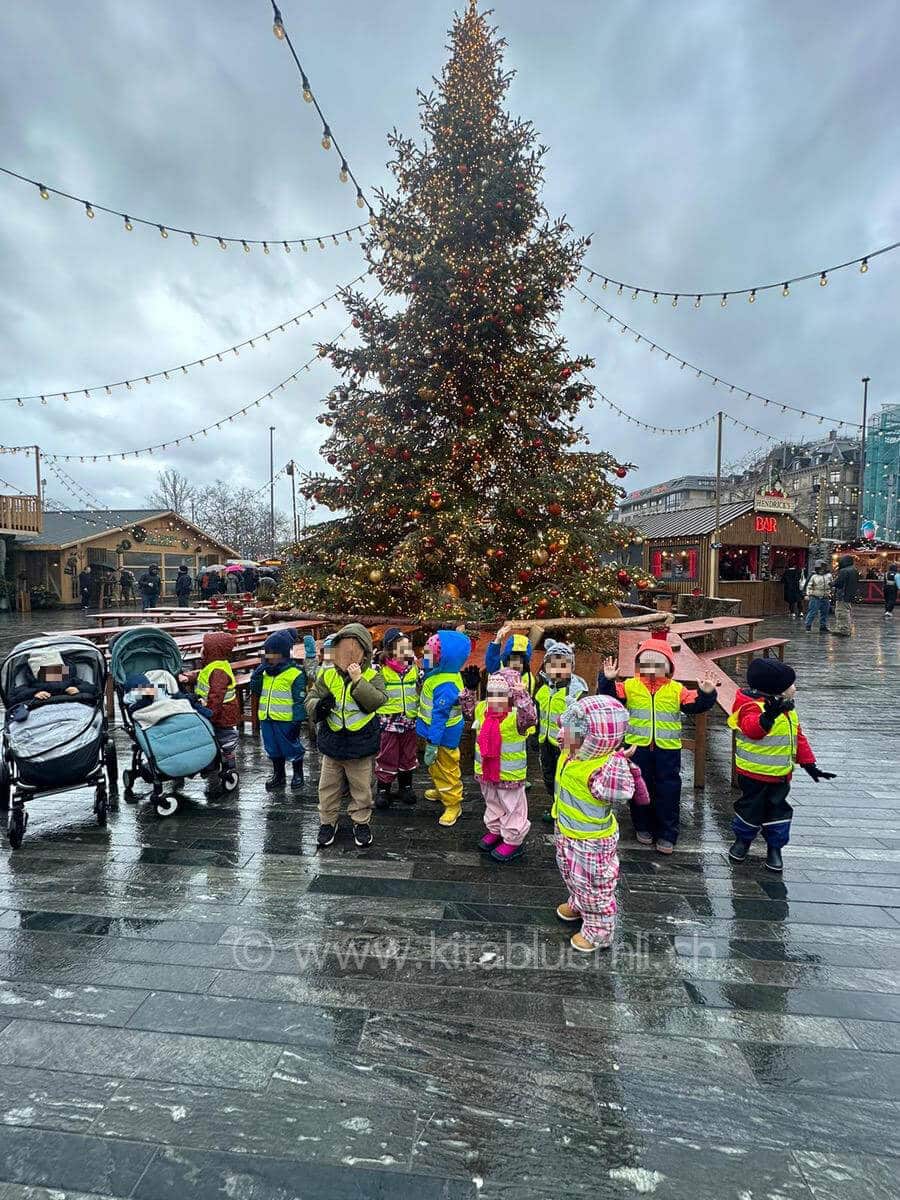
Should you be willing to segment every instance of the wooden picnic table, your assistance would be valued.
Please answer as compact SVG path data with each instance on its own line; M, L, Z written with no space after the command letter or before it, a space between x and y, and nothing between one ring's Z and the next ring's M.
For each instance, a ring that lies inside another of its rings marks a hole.
M742 632L746 632L748 640L753 640L756 627L763 621L763 617L744 617L720 616L711 618L676 623L672 628L683 640L693 640L706 636L716 636L718 640L731 630L735 630L739 638Z
M100 644L104 644L119 634L137 627L134 623L114 626L95 627L79 630L66 630L67 634L92 640ZM159 622L153 623L153 627L165 630L170 633L182 633L194 631L208 631L221 628L224 623L224 619L212 624L209 620L199 621L195 620L180 622ZM55 631L45 631L45 637Z
M137 610L125 612L118 610L95 613L95 623L100 627L110 624L155 624L168 620L207 620L211 614L204 610L184 608L177 608L165 609L157 608L144 611Z

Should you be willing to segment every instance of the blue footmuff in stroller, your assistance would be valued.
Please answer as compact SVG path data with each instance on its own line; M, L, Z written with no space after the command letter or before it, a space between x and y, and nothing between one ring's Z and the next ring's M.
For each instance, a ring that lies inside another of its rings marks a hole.
M132 804L138 800L133 787L140 778L150 784L152 802L158 816L170 816L178 811L180 790L186 778L200 774L206 777L219 773L222 791L232 791L238 784L237 771L225 767L211 722L197 710L195 703L180 691L177 678L183 667L180 650L171 636L156 626L148 625L131 628L116 638L111 651L111 671L124 726L132 743L132 760L130 769L123 771L124 798ZM173 785L169 795L163 795L167 782Z
M24 804L33 799L85 787L94 789L94 811L99 825L106 825L107 812L118 808L116 752L108 730L104 707L107 670L103 654L93 643L73 635L59 634L28 639L16 646L0 665L0 698L5 708L0 757L0 816L12 849L21 845L29 818Z

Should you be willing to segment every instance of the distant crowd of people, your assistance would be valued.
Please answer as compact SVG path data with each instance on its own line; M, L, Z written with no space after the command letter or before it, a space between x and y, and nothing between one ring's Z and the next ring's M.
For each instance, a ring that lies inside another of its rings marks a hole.
M197 593L201 599L208 600L217 595L235 596L250 593L264 603L274 599L278 584L279 572L274 568L240 567L202 570L195 579L186 564L180 564L174 583L175 598L179 607L188 607L192 596ZM120 602L124 607L135 605L139 596L143 612L159 605L163 589L163 581L157 564L151 564L137 579L131 570L125 566L119 573L118 580ZM101 573L96 570L85 568L78 576L81 605L84 610L100 606L100 599Z
M838 571L832 572L824 560L816 562L808 575L795 566L787 567L782 578L785 602L789 608L791 619L803 619L803 599L807 602L805 628L810 632L818 619L820 633L829 632L836 636L848 637L852 635L852 607L859 595L860 573L851 554L845 554L838 560ZM883 583L885 618L892 619L897 600L900 565L894 563L887 566L882 573L870 567L865 579ZM830 625L828 620L833 614L834 620Z

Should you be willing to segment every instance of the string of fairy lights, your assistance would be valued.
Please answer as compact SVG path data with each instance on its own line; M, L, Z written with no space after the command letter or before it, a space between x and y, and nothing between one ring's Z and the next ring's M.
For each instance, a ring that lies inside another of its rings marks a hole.
M209 435L214 430L218 430L271 399L290 384L297 381L302 373L309 371L313 363L322 358L318 352L278 384L252 401L215 421L193 431L150 446L93 454L66 453L50 451L43 454L44 461L55 463L66 462L96 463L135 458L176 447ZM0 445L0 454L33 453L33 446L20 446ZM352 322L347 324L333 340L342 340L352 327Z
M93 201L21 174L6 167L0 166L0 173L36 188L41 199L48 200L53 196L75 203L82 207L88 219L93 220L98 212L120 218L125 232L132 232L136 226L155 229L162 239L169 239L171 235L184 236L196 247L203 242L215 243L223 250L239 245L246 254L255 246L260 247L265 255L277 248L289 254L295 247L307 253L313 245L324 251L330 243L336 246L343 240L353 242L353 234L361 234L368 230L368 221L344 229L303 237L271 237L264 239L253 237L220 235L186 228L153 219L137 216Z
M366 279L372 269L368 269L343 286L338 288L300 313L290 316L280 323L257 333L237 343L195 359L164 369L138 374L126 379L88 386L71 387L62 391L39 393L29 395L0 397L0 403L13 401L22 407L25 402L38 400L45 405L48 400L60 398L66 402L75 397L89 398L94 394L112 395L115 390L124 388L129 391L142 384L149 385L155 380L169 381L173 378L187 375L191 367L204 367L210 363L222 363L227 356L238 357L241 350L254 348L258 342L269 342L272 336L287 332L290 327L299 325L302 319L313 317L318 311L326 311L329 303L340 298L342 292Z
M803 418L813 418L820 424L830 422L839 427L861 428L861 424L847 421L799 407L757 393L711 372L667 349L605 308L593 297L576 286L571 289L581 297L582 301L592 304L595 311L606 316L608 323L616 322L620 327L620 333L632 333L636 343L643 343L651 353L657 351L664 356L664 361L670 361L681 369L689 368L696 373L696 378L707 378L713 385L727 388L730 393L740 393L748 400L753 399L761 402L763 406L777 408L783 414L794 413Z
M322 123L321 147L327 152L333 149L340 160L339 177L340 182L345 183L352 181L356 188L356 203L358 208L368 208L370 218L376 215L366 199L359 181L350 166L346 156L335 136L316 95L313 91L307 74L300 60L284 22L282 14L275 0L271 0L273 12L273 32L276 38L287 45L301 78L301 93L304 101L313 106Z
M700 421L688 426L675 427L663 426L646 422L634 416L616 404L601 392L595 392L595 397L612 411L633 425L653 434L667 436L684 436L711 426L717 421L718 411ZM777 444L781 439L748 424L726 412L722 411L722 416L735 426L760 438Z
M868 274L871 261L900 248L900 240L860 256L843 262L797 275L789 275L778 281L740 287L707 291L691 289L673 291L620 281L603 271L587 266L582 266L582 271L587 273L589 282L601 279L603 291L613 286L619 296L629 292L633 301L646 295L656 304L661 299L669 299L673 307L677 307L680 301L692 302L694 309L699 309L704 299L717 299L721 308L727 307L729 300L746 296L748 303L754 303L759 295L779 289L784 298L790 297L792 285L816 279L821 287L826 287L832 274L857 266L861 274Z

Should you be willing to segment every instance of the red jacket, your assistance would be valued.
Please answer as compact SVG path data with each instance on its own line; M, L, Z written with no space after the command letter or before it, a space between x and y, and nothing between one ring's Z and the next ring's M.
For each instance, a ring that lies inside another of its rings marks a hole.
M750 740L762 740L768 733L759 723L764 711L760 708L759 699L738 690L732 712L738 714L738 722L741 732ZM801 766L814 764L816 760L812 749L798 723L797 736L796 761ZM741 770L737 768L738 773L752 779L771 784L773 777ZM789 780L793 776L791 773L783 777Z
M228 676L219 668L210 673L209 690L206 705L212 713L212 722L214 726L226 728L238 726L240 714L237 698L226 703L224 699L229 682ZM204 635L201 666L217 660L228 660L235 648L236 640L233 635L225 632L215 632Z

